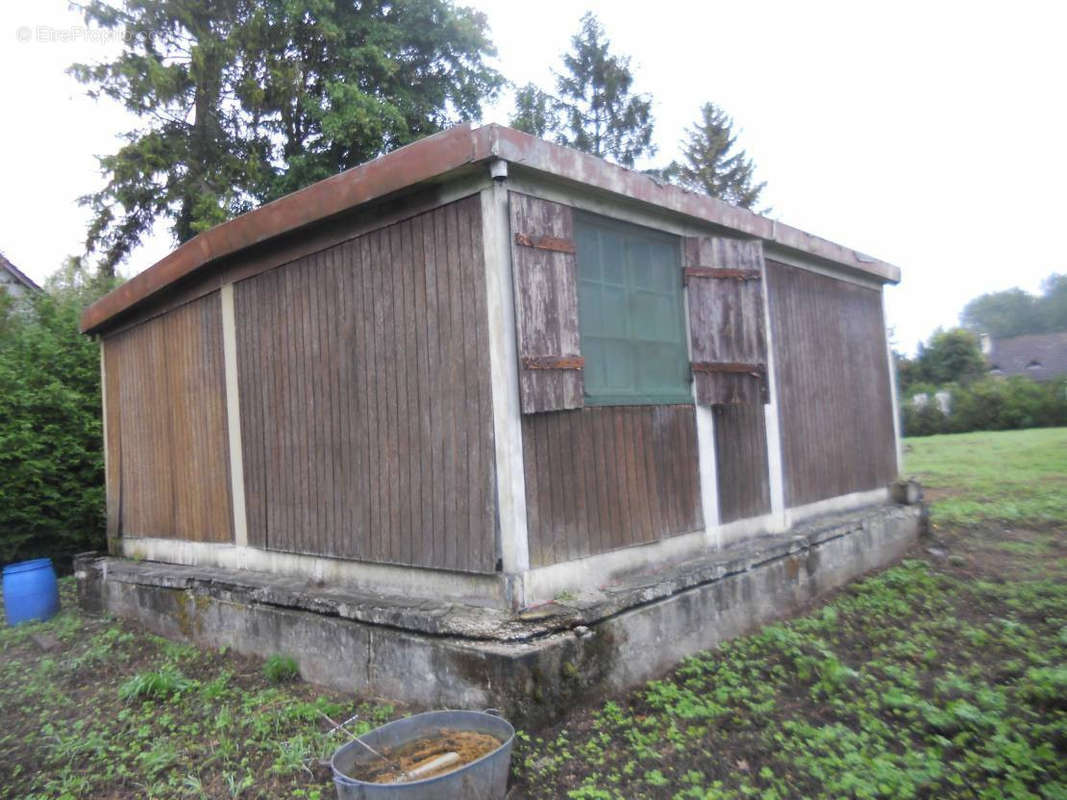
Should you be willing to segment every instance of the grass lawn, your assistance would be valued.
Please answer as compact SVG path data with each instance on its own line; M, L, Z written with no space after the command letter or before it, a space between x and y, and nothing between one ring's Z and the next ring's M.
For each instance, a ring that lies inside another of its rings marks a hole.
M918 477L926 489L927 500L932 502L935 522L949 525L969 525L990 522L1057 524L1062 528L1067 518L1067 428L931 436L905 440L905 464L907 474Z
M569 713L565 721L550 729L521 732L514 752L512 798L779 798L808 797L1067 798L1067 430L1046 430L909 439L907 471L928 482L936 534L899 565L848 586L798 617L688 660L661 681ZM325 715L361 731L400 712L386 704L344 696L286 679L285 661L263 662L166 642L122 622L80 616L68 595L63 614L47 624L0 630L0 798L181 798L332 797L334 790L318 760L343 741Z

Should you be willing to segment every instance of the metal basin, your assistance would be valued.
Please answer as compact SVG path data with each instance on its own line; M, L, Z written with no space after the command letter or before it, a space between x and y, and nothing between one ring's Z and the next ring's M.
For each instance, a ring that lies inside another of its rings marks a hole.
M331 763L339 800L503 800L506 794L514 732L514 728L503 718L485 712L465 711L432 711L389 723L359 737L378 752L393 750L416 739L433 735L445 729L491 734L502 741L501 746L480 758L444 775L398 784L376 784L355 779L350 776L379 760L357 741L349 742L334 753Z

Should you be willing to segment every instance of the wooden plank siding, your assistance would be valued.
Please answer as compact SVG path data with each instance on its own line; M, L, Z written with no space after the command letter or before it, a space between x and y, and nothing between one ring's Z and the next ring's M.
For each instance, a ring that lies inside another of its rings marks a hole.
M748 403L739 405L713 407L720 522L726 523L741 519L763 515L771 511L764 405Z
M692 367L696 401L703 405L760 405L766 402L766 344L762 279L764 268L762 243L754 240L742 240L717 237L686 237L683 248L684 277L687 287ZM753 414L740 414L739 419L751 419Z
M786 504L793 507L832 497L885 486L895 478L895 444L882 303L879 291L768 260L767 269L771 327L775 356Z
M173 538L205 542L231 542L233 537L220 298L216 292L103 341L107 393L108 509L109 535Z
M703 529L694 408L690 405L609 406L522 416L530 558L532 567L543 566Z
M497 559L493 429L480 199L473 196L369 233L235 284L237 351L249 543L274 550L475 572L493 572Z
M511 191L509 198L513 280L514 284L521 406L524 414L583 407L583 360L580 353L574 219L571 207Z

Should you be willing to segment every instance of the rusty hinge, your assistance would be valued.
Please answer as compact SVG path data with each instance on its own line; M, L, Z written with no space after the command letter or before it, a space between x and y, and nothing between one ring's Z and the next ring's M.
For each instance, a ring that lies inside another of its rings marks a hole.
M559 369L564 370L583 370L585 361L583 356L522 356L521 362L524 369L531 370Z
M575 244L570 240L562 238L544 235L532 237L526 234L520 233L515 233L515 243L521 246L563 253L572 254L576 252Z
M759 383L759 390L761 402L765 404L770 403L766 364L760 363L723 362L691 362L691 373L745 375L756 378Z
M758 363L724 362L691 362L692 371L708 374L746 374L756 377L764 377L766 373L766 364Z
M683 273L683 282L687 285L690 278L729 279L746 281L751 280L761 280L762 276L760 270L748 269L734 269L694 266L696 267L685 267Z

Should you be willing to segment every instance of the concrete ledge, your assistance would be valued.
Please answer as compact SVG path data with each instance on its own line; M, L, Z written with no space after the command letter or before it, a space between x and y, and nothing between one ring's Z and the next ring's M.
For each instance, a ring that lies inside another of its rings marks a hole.
M685 656L743 633L771 619L789 615L815 597L900 557L918 539L922 507L888 505L811 521L787 534L761 538L698 558L626 576L574 598L518 612L375 595L249 571L158 564L85 554L75 560L81 605L134 619L163 636L260 655L287 653L297 657L304 679L335 688L373 693L420 705L507 708L515 718L547 717L577 698L588 699L603 691L626 688L665 672Z

